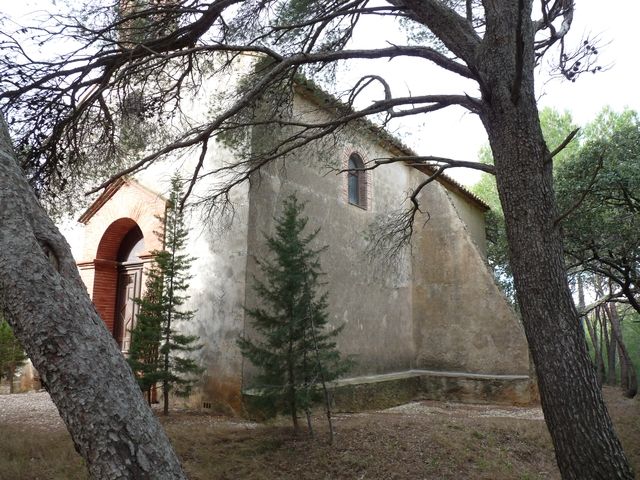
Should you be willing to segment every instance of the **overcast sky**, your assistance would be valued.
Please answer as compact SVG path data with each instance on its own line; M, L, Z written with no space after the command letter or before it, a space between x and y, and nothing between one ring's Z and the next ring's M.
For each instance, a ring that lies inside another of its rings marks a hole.
M587 36L597 36L602 47L599 51L598 64L609 68L596 74L585 73L574 83L557 78L550 80L548 75L539 75L536 80L540 108L550 106L560 111L569 110L578 126L589 123L607 104L619 111L627 106L640 111L640 96L639 92L640 74L637 33L640 16L640 0L610 0L606 2L591 0L577 0L575 16L568 44L575 45ZM481 146L487 143L487 138L479 119L459 108L452 108L440 113L430 114L414 122L403 120L403 125L395 125L395 134L400 136L420 154L442 156L462 160L476 160ZM395 95L434 93L443 94L467 93L471 95L478 95L474 85L453 74L449 74L415 60L395 59L387 63L385 78L389 79ZM381 35L379 29L374 26L357 39L359 46L384 45L387 39L395 40L392 35ZM466 169L453 169L446 172L467 185L478 180L480 173ZM362 63L361 67L353 67L348 74L354 79L361 74L374 73Z
M575 84L558 79L548 81L548 76L539 76L537 83L540 107L548 106L571 112L577 124L584 124L592 120L604 106L609 105L618 111L626 106L640 111L638 48L637 34L640 17L640 0L610 0L606 2L594 0L577 0L576 12L570 38L577 43L586 35L598 35L603 46L600 50L599 64L609 66L608 70L595 74L584 74ZM464 160L475 160L479 149L486 141L486 136L478 119L460 109L448 109L447 111L393 125L394 132L420 153L444 156ZM374 66L366 62L355 63L342 76L343 80L355 79L364 74L384 72L392 86L394 95L429 93L462 93L476 94L473 84L414 60L395 59L390 62L379 62ZM387 45L400 37L393 33L393 25L373 25L364 26L356 40L358 46ZM27 10L51 9L52 0L2 0L0 11L13 16ZM478 177L476 172L449 170L450 174L464 183L473 183Z

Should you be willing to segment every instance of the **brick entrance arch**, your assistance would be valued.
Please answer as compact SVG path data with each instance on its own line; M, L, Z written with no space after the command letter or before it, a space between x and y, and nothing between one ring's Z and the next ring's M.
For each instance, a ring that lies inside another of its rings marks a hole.
M160 218L164 216L167 201L161 196L149 190L133 180L123 179L108 188L80 218L80 222L85 224L83 258L78 264L83 280L101 317L124 351L128 351L129 332L132 327L137 307L132 298L142 296L144 286L143 275L144 265L152 260L151 251L162 248L162 242L155 233L161 230Z
M144 249L144 236L136 222L129 218L120 218L111 224L106 230L98 246L94 263L94 280L92 298L97 310L123 350L128 351L128 334L133 326L132 321L137 309L132 299L140 297L142 292L142 276L144 259L139 258L137 254Z

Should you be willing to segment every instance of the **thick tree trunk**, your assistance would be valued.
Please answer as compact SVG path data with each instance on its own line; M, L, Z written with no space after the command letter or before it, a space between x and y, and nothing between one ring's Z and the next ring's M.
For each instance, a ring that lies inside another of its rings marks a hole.
M526 334L535 365L545 419L553 440L557 461L564 479L613 479L634 478L605 407L591 361L588 355L584 336L566 280L560 234L554 222L556 211L552 187L549 153L542 140L542 135L522 120L536 115L515 115L509 120L494 127L494 134L490 134L498 174L497 181L504 212L510 248L511 264ZM519 140L501 143L503 139L515 138Z
M531 0L518 2L500 2L492 6L484 2L487 15L486 33L479 53L479 66L484 107L481 117L488 133L495 163L497 185L505 217L511 264L524 327L536 368L543 412L554 444L558 465L564 479L631 479L633 475L607 412L586 347L584 335L568 286L552 181L552 159L543 138L539 123L534 88L533 26L531 20Z
M76 449L85 460L92 478L103 480L112 479L186 479L183 471L167 437L153 414L146 404L129 367L90 301L66 242L39 204L17 166L6 126L0 119L0 276L1 308L45 384L71 435Z

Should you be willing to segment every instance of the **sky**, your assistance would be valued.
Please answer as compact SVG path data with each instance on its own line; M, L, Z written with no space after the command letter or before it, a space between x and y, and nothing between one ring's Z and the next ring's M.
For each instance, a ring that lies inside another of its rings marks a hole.
M640 0L610 0L606 2L594 0L577 0L574 21L568 39L568 45L579 44L583 38L598 36L600 46L597 64L607 68L595 74L585 73L574 83L558 78L550 79L548 75L537 75L536 87L539 108L551 107L559 111L570 111L577 126L591 122L606 105L618 111L628 107L640 111L639 75L640 69L637 34L640 15ZM484 128L477 117L457 107L411 122L405 121L394 129L394 133L420 154L442 156L459 160L477 160L480 148L488 143ZM391 85L394 95L433 93L442 94L478 94L475 86L459 77L415 60L395 59L387 63L385 77ZM371 46L377 42L381 46L388 45L389 35L380 35L380 28L373 25L355 41L361 47ZM446 173L466 185L474 184L480 177L480 172L464 169L450 169ZM352 80L363 74L372 73L363 65L361 69L353 68L347 74Z
M606 2L594 0L577 0L575 16L568 43L579 43L584 36L599 36L599 64L608 68L595 74L584 74L574 83L557 78L550 81L547 75L539 75L536 81L540 108L550 106L560 111L569 110L578 126L589 122L607 105L618 111L626 107L640 110L640 96L637 85L640 68L638 62L637 27L640 16L640 0L610 0ZM462 160L477 160L479 149L488 142L483 127L476 117L459 108L452 108L445 111L390 125L391 131L420 154L442 156ZM389 82L395 95L428 93L457 94L462 93L477 94L473 84L454 75L415 60L397 58L391 61L367 62L353 62L348 69L340 72L339 81L349 83L368 73L382 73ZM389 42L401 39L390 25L364 24L354 43L355 47L389 46ZM27 0L17 1L1 0L0 13L15 15L39 9L50 9L55 0ZM468 186L478 180L479 172L462 169L451 169L447 173ZM374 98L382 91L374 87L367 92Z

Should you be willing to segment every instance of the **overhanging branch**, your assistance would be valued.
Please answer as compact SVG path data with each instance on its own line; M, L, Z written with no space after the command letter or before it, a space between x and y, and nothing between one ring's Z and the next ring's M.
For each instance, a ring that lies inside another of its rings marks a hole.
M575 128L574 130L570 132L564 140L550 153L550 157L552 158L554 157L562 151L574 138L579 131L580 130L579 128Z

